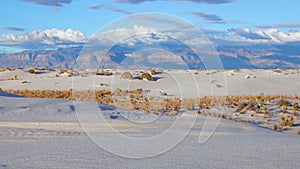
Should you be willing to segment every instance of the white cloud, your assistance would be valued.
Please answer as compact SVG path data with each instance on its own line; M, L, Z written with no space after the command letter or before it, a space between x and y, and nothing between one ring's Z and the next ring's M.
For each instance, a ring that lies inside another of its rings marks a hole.
M179 38L180 35L181 37L181 33L171 32L164 32L158 29L149 27L135 25L133 28L120 28L104 32L100 32L94 35L90 40L89 45L99 45L112 46L116 44L117 43L130 45L134 45L138 42L141 42L147 44L151 44L166 41L170 38L175 38L175 39Z
M256 30L251 30L248 28L237 28L235 29L231 29L229 30L229 34L227 36L221 35L217 35L213 36L213 38L216 42L221 41L224 43L236 42L237 43L243 43L264 44L282 44L290 42L300 42L300 30L291 30L286 32L281 30L276 29Z
M169 39L176 39L190 46L196 47L199 46L207 46L208 44L205 38L198 34L193 33L189 33L189 31L159 29L150 27L136 25L131 28L120 28L104 32L100 32L89 39L86 35L79 31L70 29L64 30L59 29L37 30L29 33L15 34L5 34L0 36L0 46L12 47L16 47L24 49L36 49L55 48L82 45L89 41L88 45L101 47L102 46L108 46L112 47L118 43L135 46L139 42L146 44L153 44L163 42L173 42ZM291 42L300 42L300 30L296 30L284 31L276 29L252 30L248 28L238 28L234 29L230 29L227 34L221 33L220 34L216 33L209 35L209 38L216 43L221 45L223 44L227 45L242 44L283 44Z
M72 45L78 45L82 44L86 42L87 38L83 33L77 30L67 29L68 30L53 29L49 29L47 30L39 30L33 31L29 33L17 34L5 34L0 37L0 45L5 46L13 46L17 47L30 49L43 48L52 48L65 46Z

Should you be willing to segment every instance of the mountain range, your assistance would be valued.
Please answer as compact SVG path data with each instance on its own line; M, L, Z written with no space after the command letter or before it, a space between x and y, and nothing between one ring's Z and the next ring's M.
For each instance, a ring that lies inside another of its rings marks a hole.
M102 50L86 53L83 54L85 59L86 68L114 68L117 66L127 67L130 65L134 65L137 67L156 67L169 69L176 68L205 69L202 63L196 60L193 52L185 50L175 50L176 47L170 46L167 48L173 49L178 52L173 53L163 50L159 51L144 49L142 53L136 52L138 47L131 47L122 45L111 49L107 54ZM261 45L221 46L215 46L222 62L224 69L271 69L278 68L287 69L300 68L300 50L298 43L290 43L292 44L278 45ZM11 53L7 54L3 53L0 54L0 67L22 68L35 67L44 67L56 69L65 68L72 68L80 55L82 47L71 47L67 48L62 48L54 50L28 50L16 53ZM140 59L140 61L135 61Z

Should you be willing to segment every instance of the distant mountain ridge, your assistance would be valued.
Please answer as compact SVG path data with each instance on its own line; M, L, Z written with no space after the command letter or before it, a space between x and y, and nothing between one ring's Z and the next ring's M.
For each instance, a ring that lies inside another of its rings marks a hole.
M296 46L299 44L291 44L288 46L283 46L279 45L267 46L262 45L258 46L220 46L216 47L224 67L224 69L265 69L280 68L287 69L300 68L300 49ZM33 67L44 67L56 69L65 68L72 68L81 51L82 47L73 47L54 50L42 50L34 51L29 50L17 53L5 54L0 54L0 67L7 67L16 68L20 67L24 68ZM124 45L123 48L118 48L110 52L108 56L102 57L105 55L104 51L100 51L92 53L86 53L87 68L90 64L94 68L98 68L99 63L104 63L108 67L114 68L122 62L126 63L137 64L132 60L137 56L132 56L135 54L133 49L125 49ZM155 56L150 54L146 60L142 62L142 65L136 64L141 67L146 66L158 67L170 69L173 67L176 68L186 68L178 63L178 59L185 59L185 63L193 59L190 52L182 51L177 53L179 58L171 58L172 56L168 53L159 53L163 57L159 58L156 54ZM204 69L202 63L197 62L193 69ZM161 64L157 62L161 60Z
M0 67L10 67L15 68L19 67L23 68L32 67L36 67L59 68L68 68L73 67L75 61L78 56L81 49L82 48L65 48L67 49L47 50L32 51L30 50L24 51L17 53L13 53L0 57Z

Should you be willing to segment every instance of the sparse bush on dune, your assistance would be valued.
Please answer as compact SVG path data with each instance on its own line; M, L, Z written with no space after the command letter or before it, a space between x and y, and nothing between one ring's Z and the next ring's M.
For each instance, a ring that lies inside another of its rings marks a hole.
M263 107L265 115L269 115L269 111L268 107L265 106Z
M286 125L290 127L293 127L294 125L294 118L292 116L288 121Z
M205 96L205 97L199 99L199 103L198 106L204 108L202 107L208 108L210 108L208 107L212 105L212 98L210 97Z
M170 109L175 111L179 111L179 109L182 104L182 100L177 98L176 98L172 100L169 99L165 100L165 109L166 111L170 110Z
M27 70L26 72L31 74L35 74L35 72L36 74L35 69L32 68L32 69Z
M106 76L110 76L114 74L111 70L98 70L96 74L97 75Z
M237 106L236 112L241 112L244 108L245 110L245 108L248 104L249 103L242 101L244 102L240 102Z
M212 112L212 105L217 104L217 105L226 106L226 104L221 104L222 98L208 97L204 97L196 99L182 99L170 96L166 99L160 98L160 100L156 97L147 95L149 91L138 88L134 90L123 90L118 88L113 91L107 90L94 90L96 91L88 90L79 91L67 90L64 91L60 90L4 90L0 88L1 91L18 95L31 98L55 98L69 100L76 100L97 102L101 104L105 104L115 106L129 110L140 110L146 112L157 114L164 112L171 116L180 114L182 110L187 110L204 115L213 116L230 120L234 120L235 119L240 122L249 122L253 120L250 116L251 115L256 118L262 117L261 118L262 123L267 125L267 127L272 127L269 125L274 125L274 130L282 130L287 127L295 127L295 122L298 122L295 114L287 114L281 115L278 110L269 109L269 104L264 105L261 109L264 115L256 115L256 113L242 115L232 112L228 114L220 114L220 112ZM237 112L245 112L249 110L253 110L259 112L257 107L256 96L226 96L226 103L235 106L231 110ZM298 110L298 103L293 105L293 107ZM274 106L277 102L273 101L272 103ZM131 101L124 99L122 98L127 98ZM287 95L285 99L289 99ZM266 96L262 97L266 99ZM278 123L275 126L274 123ZM193 108L195 106L198 108Z
M276 104L280 106L292 106L292 104L290 103L291 102L285 99L280 99L279 102L278 100Z
M27 81L22 81L22 84L26 84L30 82Z
M148 72L152 75L156 75L158 73L153 69L152 69Z
M273 70L274 73L282 73L282 70L278 69Z
M287 122L285 118L283 117L281 117L279 124L281 128L284 128L287 124Z
M122 91L120 88L116 88L114 92L114 95L120 96L120 95Z
M15 69L14 68L10 68L4 67L5 68L0 68L0 72L10 71L14 71Z
M298 111L299 107L298 103L294 103L293 108L293 116L296 117L298 116Z
M153 81L153 78L151 74L149 73L144 73L138 78L141 80Z
M273 130L280 130L280 127L276 124L274 124Z
M68 70L66 69L61 69L56 72L59 74L63 74L68 72Z
M243 102L239 103L238 107L237 108L236 112L238 112L242 114L246 113L246 111L252 111L259 112L259 107L255 101L251 100L247 102Z

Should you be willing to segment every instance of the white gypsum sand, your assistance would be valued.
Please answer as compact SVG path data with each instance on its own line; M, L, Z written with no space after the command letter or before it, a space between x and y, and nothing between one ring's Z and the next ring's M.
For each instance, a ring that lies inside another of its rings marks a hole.
M195 124L191 131L185 139L173 149L160 156L138 160L134 160L117 156L103 150L90 140L79 124L74 107L73 102L56 99L39 99L21 98L5 93L0 94L0 168L109 168L150 168L200 168L294 168L298 168L299 138L297 134L286 132L279 132L263 128L256 124L238 123L227 120L222 120L214 134L206 143L200 145L197 141L206 116L199 115ZM72 89L72 82L77 82L76 90L90 89L109 90L118 88L125 89L134 89L139 88L148 89L152 92L163 91L169 95L182 96L186 98L198 97L195 93L195 87L190 78L194 76L199 86L200 96L210 96L210 87L214 87L214 95L223 95L224 87L223 78L226 77L228 95L273 95L299 95L299 73L294 70L286 70L281 73L277 73L272 70L268 70L212 71L211 80L205 71L201 71L197 74L181 70L165 71L156 75L157 81L147 81L135 80L131 81L118 79L121 73L111 76L97 76L89 73L86 78L78 75L75 80L67 75L60 75L56 77L57 71L43 71L38 74L29 74L22 70L1 72L0 88L5 90L30 89L42 89L65 90ZM161 133L173 123L176 117L158 116L151 114L145 114L135 111L122 111L117 114L115 108L105 105L98 105L110 125L120 133L134 137L150 137ZM259 115L251 116L251 110L239 116L256 121L262 120ZM156 119L153 123L135 124L126 119L145 122ZM270 105L270 110L281 110L275 103ZM177 91L179 82L183 94ZM187 113L198 113L195 110L191 111L183 110ZM19 77L18 80L9 80L15 76ZM84 105L90 103L78 102ZM108 132L104 130L98 132ZM204 135L209 134L204 131ZM116 119L112 118L117 115Z

